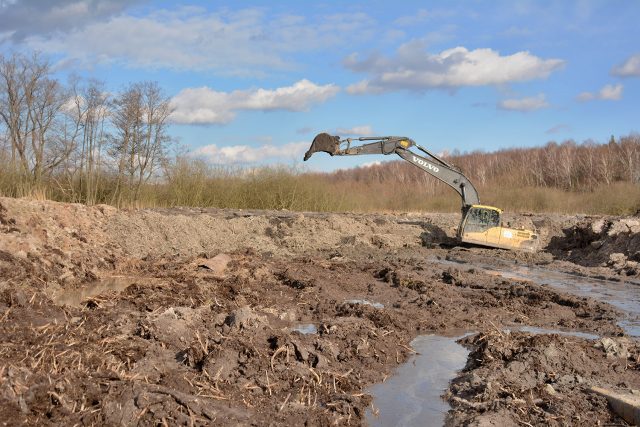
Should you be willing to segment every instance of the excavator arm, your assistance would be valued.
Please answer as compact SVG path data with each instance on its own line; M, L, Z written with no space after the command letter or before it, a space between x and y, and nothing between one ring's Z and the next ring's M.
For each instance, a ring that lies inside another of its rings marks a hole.
M326 133L321 133L315 137L310 148L305 154L304 161L308 160L315 152L326 152L332 156L336 155L341 156L373 154L381 154L386 155L395 154L453 188L461 197L463 205L463 211L472 205L476 205L480 203L477 190L464 174L442 159L417 144L411 138L394 136L349 138L342 140L337 136L332 136ZM351 146L352 141L373 141L357 146ZM418 154L410 150L414 146L424 154Z

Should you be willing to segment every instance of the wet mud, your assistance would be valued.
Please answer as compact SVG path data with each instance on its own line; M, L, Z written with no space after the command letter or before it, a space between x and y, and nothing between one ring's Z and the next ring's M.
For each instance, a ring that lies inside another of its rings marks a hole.
M354 215L185 209L121 211L105 206L94 207L0 198L0 418L16 425L361 425L387 419L389 410L375 400L372 390L400 377L422 351L421 372L428 372L434 346L419 348L425 336L450 336L461 331L474 333L458 341L469 353L460 369L449 369L449 379L432 387L422 406L439 407L446 425L564 425L621 423L602 398L589 392L591 386L627 391L640 388L639 346L621 321L630 319L630 314L603 299L543 285L521 277L507 277L473 265L520 266L624 282L638 279L633 271L638 242L633 232L615 224L633 219L615 219L597 235L606 241L600 246L577 244L564 233L585 220L568 217L527 217L541 229L542 251L532 254L458 246L452 242L459 215ZM584 251L587 246L603 253L579 264L567 251ZM624 265L612 263L606 251L624 255ZM406 397L405 404L415 407L415 399ZM447 258L464 261L446 264Z

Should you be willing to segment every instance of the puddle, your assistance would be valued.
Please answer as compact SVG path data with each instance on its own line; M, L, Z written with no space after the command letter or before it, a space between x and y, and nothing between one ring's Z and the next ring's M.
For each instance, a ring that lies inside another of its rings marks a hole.
M380 303L374 302L369 301L365 299L349 299L351 300L346 300L345 303L354 304L359 304L368 305L378 309L380 309L384 308L384 305Z
M53 298L54 303L60 305L81 306L83 301L109 291L114 291L118 293L122 291L140 279L124 276L114 276L102 280L85 284L82 288L74 289L64 290L56 294Z
M640 337L640 321L636 320L623 320L618 322L618 324L629 336L636 337Z
M506 328L507 331L520 332L524 332L534 334L555 334L560 335L569 336L591 340L595 340L600 338L599 336L594 334L576 331L565 330L555 329L549 329L531 326L515 326Z
M316 325L314 324L300 324L290 328L291 333L292 332L298 332L304 335L317 334L318 330Z
M439 264L473 268L488 274L498 275L505 278L532 282L541 285L546 285L558 290L582 297L590 297L610 304L629 314L628 318L623 320L618 323L629 336L640 337L640 285L635 282L620 282L580 276L572 274L521 265L491 266L484 264L469 263L453 260L439 260L434 258L430 260Z
M469 351L455 342L467 334L453 338L433 335L420 336L413 340L411 345L419 354L414 355L405 363L398 368L395 374L383 383L375 385L367 391L374 397L373 404L377 411L377 416L369 409L366 415L368 424L372 426L442 426L450 406L440 396L449 388L449 383L465 365Z

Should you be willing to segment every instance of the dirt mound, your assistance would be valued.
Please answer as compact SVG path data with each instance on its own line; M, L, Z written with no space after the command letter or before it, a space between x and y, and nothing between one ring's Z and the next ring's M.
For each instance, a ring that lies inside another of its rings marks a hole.
M572 337L562 337L547 335L535 335L494 331L463 339L462 343L473 348L463 374L453 381L448 397L456 410L450 415L449 423L457 425L468 425L472 420L475 425L488 425L499 413L500 425L545 425L606 424L622 421L610 412L606 399L591 392L590 388L604 382L626 388L639 388L638 376L628 376L629 369L637 371L640 352L637 343L624 339L606 339L606 346L602 346L602 341L594 342ZM610 351L612 346L618 349L625 347L624 355Z
M584 221L563 229L563 236L555 236L549 244L548 249L559 259L567 260L580 265L592 267L608 267L620 274L636 277L640 276L640 217L628 217L626 218L600 218Z
M421 230L412 224L403 224L385 217L329 214L324 215L284 213L258 214L216 210L197 215L182 211L156 211L144 210L133 213L119 212L109 217L105 225L112 239L118 242L127 253L133 256L142 257L151 253L158 255L180 254L192 255L214 251L229 251L244 247L250 247L263 252L277 253L283 255L343 247L348 247L396 249L409 246L421 246Z

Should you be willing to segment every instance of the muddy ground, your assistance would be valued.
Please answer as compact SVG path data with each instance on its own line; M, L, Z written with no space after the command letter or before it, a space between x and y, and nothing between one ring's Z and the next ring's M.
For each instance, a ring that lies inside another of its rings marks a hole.
M412 355L411 340L421 334L449 334L453 331L474 332L462 342L472 350L466 366L445 394L452 406L447 418L449 425L625 425L609 408L605 399L588 391L593 385L621 391L640 389L640 347L616 323L625 315L607 303L563 293L525 280L513 280L478 269L474 265L531 265L550 270L620 281L640 279L640 218L626 218L523 215L512 219L540 230L541 250L536 254L457 246L452 238L460 216L447 214L355 215L186 209L122 211L111 208L0 198L0 422L8 425L366 425L365 411L376 409L366 388L393 375L394 369ZM607 340L504 331L515 324L594 333ZM314 325L315 333L302 333L295 328Z

